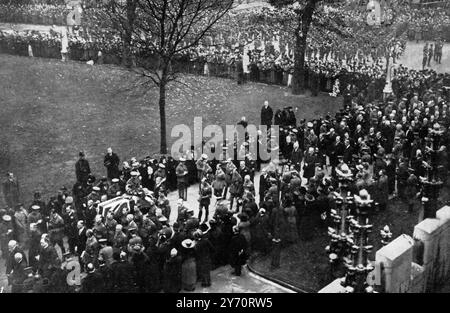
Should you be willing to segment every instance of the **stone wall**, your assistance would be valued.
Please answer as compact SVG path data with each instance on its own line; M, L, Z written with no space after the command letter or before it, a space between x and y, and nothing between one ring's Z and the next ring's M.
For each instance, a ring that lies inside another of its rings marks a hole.
M407 235L401 235L389 244L376 252L375 267L372 281L376 291L390 293L414 293L433 292L442 285L450 281L450 206L445 206L438 211L435 219L427 219L416 225L414 229L413 238ZM318 292L322 293L342 293L346 291L340 285L340 278Z

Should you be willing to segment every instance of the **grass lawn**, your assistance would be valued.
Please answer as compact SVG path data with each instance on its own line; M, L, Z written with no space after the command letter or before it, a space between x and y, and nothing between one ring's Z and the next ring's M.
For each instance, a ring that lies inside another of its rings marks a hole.
M115 66L92 66L75 62L63 63L57 60L52 60L0 55L0 166L2 174L8 171L14 172L20 183L24 203L30 203L34 189L41 190L46 200L65 184L70 189L75 181L74 165L79 151L84 150L96 176L104 176L103 157L107 147L111 146L123 160L159 152L159 127L158 94L156 89L150 89L145 96L142 88L127 90L128 85L135 80L135 75ZM169 136L173 126L179 124L193 125L194 116L203 117L203 126L210 124L224 125L236 123L242 116L246 116L250 123L259 123L260 109L264 100L268 100L274 109L290 106L298 108L297 117L310 119L339 109L342 100L323 95L315 98L290 95L286 88L250 83L240 87L232 80L184 75L179 78L183 83L170 86L167 101L167 131ZM169 138L168 144L176 140Z

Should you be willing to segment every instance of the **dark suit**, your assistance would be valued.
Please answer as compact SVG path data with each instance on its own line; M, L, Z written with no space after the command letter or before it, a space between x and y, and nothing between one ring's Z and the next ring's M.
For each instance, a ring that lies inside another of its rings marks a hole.
M105 292L105 286L104 282L103 277L99 272L95 272L93 273L89 273L82 281L81 292L84 293L100 293Z
M261 111L261 125L271 126L272 124L273 115L273 111L271 107L269 105L267 108L263 106L262 110Z
M264 201L265 192L268 190L270 186L269 181L269 176L268 174L265 178L264 175L262 175L260 176L259 185L259 189L260 203Z
M120 160L116 153L112 153L111 155L107 154L105 155L104 160L104 166L106 167L107 171L107 175L108 179L119 178L120 174L119 166Z
M352 163L353 155L353 148L351 146L347 146L344 148L343 155L343 159L346 164L350 164Z
M77 231L76 236L76 242L77 254L80 255L85 250L86 246L87 239L86 230L88 230L84 227L81 231L79 230Z

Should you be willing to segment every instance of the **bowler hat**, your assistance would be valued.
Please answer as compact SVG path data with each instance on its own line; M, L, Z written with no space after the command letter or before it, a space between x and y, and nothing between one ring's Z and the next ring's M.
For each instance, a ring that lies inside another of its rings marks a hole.
M193 241L190 239L187 239L183 240L181 244L184 248L189 249L191 249L195 247L195 241Z

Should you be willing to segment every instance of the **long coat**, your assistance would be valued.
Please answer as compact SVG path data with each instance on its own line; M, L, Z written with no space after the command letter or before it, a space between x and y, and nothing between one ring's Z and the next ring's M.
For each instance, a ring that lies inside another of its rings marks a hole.
M300 170L300 165L302 161L303 157L303 151L299 148L297 149L293 149L291 153L290 160L295 166L297 170Z
M210 273L212 269L212 263L211 256L214 254L215 250L213 246L209 240L205 238L201 239L202 240L197 240L195 248L196 259L197 273L198 278L204 283L210 283Z
M38 266L40 274L45 278L49 278L54 271L55 270L60 267L60 261L57 253L54 247L50 245L46 248L41 248L39 256L39 262Z
M120 262L115 262L111 265L112 279L113 291L117 293L132 293L134 290L134 278L133 273L134 269L132 265L127 261L122 261Z
M75 163L76 177L78 182L87 182L89 174L91 173L91 171L89 163L86 159L80 159Z
M100 293L105 292L105 283L101 274L97 272L95 272L87 275L82 281L81 292L84 293Z
M195 257L195 251L192 250L194 249L183 249L184 261L183 259L182 268L182 285L185 290L187 290L191 291L195 289L195 287L197 280L197 269Z
M380 204L386 204L388 201L389 193L388 176L384 175L380 177L379 178L376 183L376 187L374 196L374 200Z
M159 255L158 256L157 250L155 246L150 246L146 251L147 257L148 255L147 268L147 274L150 279L148 279L146 283L148 292L159 292L161 288L160 272Z
M137 252L139 253L133 253L131 260L132 263L134 267L134 273L135 279L134 279L137 285L139 292L147 292L147 281L149 281L154 278L149 275L148 266L149 257L146 254L142 252Z
M180 292L182 285L182 274L181 276L182 268L182 260L181 256L177 256L168 258L165 262L164 266L163 277L163 291L166 293L176 293Z
M266 108L264 105L261 110L261 125L265 125L269 126L272 125L273 115L273 111L271 107L269 106Z
M297 242L299 238L298 234L297 225L297 214L295 206L290 206L283 209L284 210L283 223L284 227L284 231L281 232L282 236L282 240L287 243L293 243Z
M232 238L231 239L229 247L229 262L231 266L235 267L240 265L244 265L246 262L246 256L247 248L248 244L245 238L242 234L234 234Z
M413 204L416 198L417 194L419 190L418 185L419 182L417 177L413 174L411 174L408 178L406 182L405 195L405 199L407 199L408 204Z
M251 241L252 239L251 245L253 250L264 252L268 252L268 248L270 247L270 242L269 235L270 231L269 216L265 214L263 215L258 214L251 222Z
M237 172L239 171L234 171L231 178L230 193L231 195L238 196L242 195L243 189L243 184L242 186L243 181L241 175Z
M120 162L118 155L113 152L112 155L106 154L104 158L104 166L106 167L107 171L107 175L108 179L119 178L120 174L119 166Z
M11 180L7 179L3 184L3 192L6 203L8 207L13 208L20 202L19 195L20 197L19 186L19 185L16 179Z
M304 169L303 177L307 179L308 179L315 176L316 156L308 153L305 155L304 166L303 171Z

